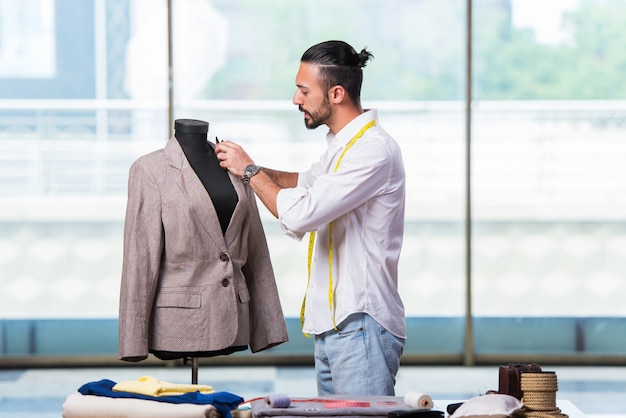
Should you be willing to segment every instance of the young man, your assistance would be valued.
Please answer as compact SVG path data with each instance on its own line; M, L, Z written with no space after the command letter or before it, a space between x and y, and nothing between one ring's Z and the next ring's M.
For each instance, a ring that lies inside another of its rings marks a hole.
M256 166L248 154L238 144L228 141L217 144L216 151L221 166L244 179L279 222L287 235L299 240L308 232L315 231L314 245L309 256L309 281L303 306L303 332L315 335L315 363L319 395L337 394L356 395L395 395L394 385L406 336L404 309L398 290L398 262L403 237L405 200L405 173L400 149L394 139L378 125L376 110L363 110L360 101L363 68L373 55L365 49L358 53L344 41L328 41L312 46L303 54L296 78L296 91L292 102L304 113L305 126L310 130L324 124L328 127L326 152L309 170L298 173L278 171Z

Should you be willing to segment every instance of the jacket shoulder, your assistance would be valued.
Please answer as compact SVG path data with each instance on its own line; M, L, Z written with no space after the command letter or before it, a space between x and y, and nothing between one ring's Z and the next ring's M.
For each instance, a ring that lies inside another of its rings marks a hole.
M160 161L164 159L164 149L159 149L146 154L139 157L133 162L135 163L144 164L148 164Z
M156 150L144 155L140 156L133 162L131 166L131 170L141 168L151 170L156 167L160 167L164 164L165 158L164 149L159 149L161 150Z

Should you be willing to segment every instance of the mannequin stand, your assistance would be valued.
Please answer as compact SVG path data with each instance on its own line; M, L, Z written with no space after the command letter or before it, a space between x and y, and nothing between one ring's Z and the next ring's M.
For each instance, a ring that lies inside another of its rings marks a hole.
M188 357L184 358L184 365L191 361L191 384L198 384L198 359L197 357L187 358Z

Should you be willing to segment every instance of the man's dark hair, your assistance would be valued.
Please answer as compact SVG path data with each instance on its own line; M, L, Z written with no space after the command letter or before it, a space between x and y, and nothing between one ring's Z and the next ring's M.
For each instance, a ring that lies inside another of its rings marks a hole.
M305 51L301 59L302 63L314 64L319 66L320 83L323 89L327 91L333 86L340 85L345 89L352 100L355 104L360 106L360 96L363 77L362 69L373 55L364 48L358 54L354 48L344 41L332 40L314 45Z

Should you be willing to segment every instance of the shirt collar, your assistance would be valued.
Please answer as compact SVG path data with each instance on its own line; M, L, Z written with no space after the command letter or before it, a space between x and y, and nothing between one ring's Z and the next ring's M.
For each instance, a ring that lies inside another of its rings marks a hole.
M363 113L356 117L345 126L334 136L329 130L326 137L329 146L333 145L343 147L368 123L373 120L377 120L377 109L366 109Z

